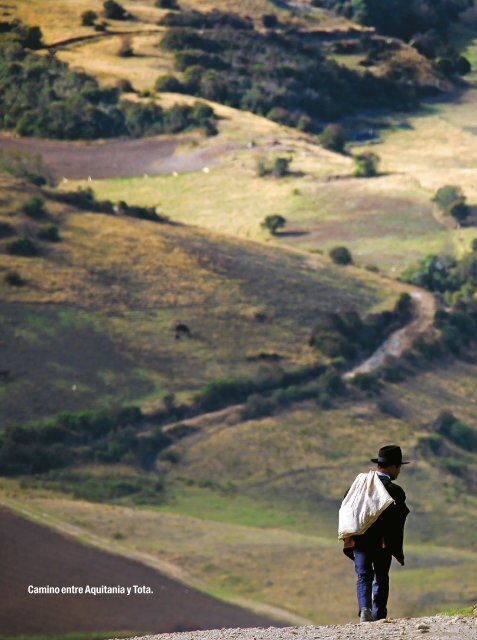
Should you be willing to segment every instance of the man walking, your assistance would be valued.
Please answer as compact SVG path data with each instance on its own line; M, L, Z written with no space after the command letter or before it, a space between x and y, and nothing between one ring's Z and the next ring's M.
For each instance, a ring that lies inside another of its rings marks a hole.
M366 474L359 474L344 499L340 511L340 537L344 542L344 553L354 561L357 578L357 594L360 622L369 622L387 617L387 604L389 592L389 572L393 555L400 564L404 566L403 539L404 526L409 510L405 504L406 496L402 488L393 482L399 476L402 465L410 463L402 460L401 447L394 445L387 445L379 449L378 457L370 460L377 464L377 469Z

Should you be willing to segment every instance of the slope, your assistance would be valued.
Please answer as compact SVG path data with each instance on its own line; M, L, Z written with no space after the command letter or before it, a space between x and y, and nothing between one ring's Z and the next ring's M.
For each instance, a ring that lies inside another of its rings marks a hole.
M8 371L1 383L2 416L5 423L50 415L58 411L150 399L151 403L172 392L185 399L212 379L253 377L266 367L267 353L288 369L315 361L316 355L307 345L310 330L319 315L336 308L355 307L364 311L392 296L392 288L372 278L362 279L318 260L310 267L306 258L294 253L278 253L271 247L244 242L190 228L84 211L49 200L38 188L3 177L1 215L8 233L2 241L0 264L3 273L1 311L5 337L2 346L2 369ZM35 256L11 255L10 245L26 237L39 253ZM34 219L23 211L34 197L44 201L42 219ZM48 226L56 226L59 242L38 239ZM186 323L191 335L175 339L176 322ZM14 272L20 277L22 287L4 281Z

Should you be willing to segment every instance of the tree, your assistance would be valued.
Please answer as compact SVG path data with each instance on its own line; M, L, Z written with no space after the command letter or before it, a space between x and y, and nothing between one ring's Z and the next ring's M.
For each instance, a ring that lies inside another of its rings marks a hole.
M272 235L276 235L278 230L286 225L286 219L280 215L276 214L267 216L261 224L262 228L268 229Z
M371 177L376 176L378 172L377 167L378 169L379 157L372 152L364 152L364 153L354 156L355 165L354 174L357 177Z
M158 8L173 10L179 10L180 8L178 3L177 0L156 0L155 5Z
M98 17L97 13L96 12L91 10L86 10L88 11L83 12L81 16L81 24L84 26L94 26L95 23Z
M329 256L336 264L345 265L351 264L353 262L351 253L346 247L342 246L338 246L333 248L329 251Z
M291 160L287 158L281 157L277 157L274 162L272 172L275 177L283 177L287 175L289 171L289 167Z
M339 153L343 152L345 144L345 137L343 127L339 124L330 124L326 126L321 135L321 142L323 147L329 150L335 151Z
M118 52L118 57L134 57L134 49L133 51L131 36L127 35L122 37L120 46Z
M126 10L118 3L114 0L106 0L103 4L104 12L105 17L109 19L118 20L125 20L130 18L130 16Z
M432 200L441 211L446 215L450 215L459 222L464 221L468 216L470 212L468 207L466 204L466 198L461 187L456 185L446 185L438 189Z

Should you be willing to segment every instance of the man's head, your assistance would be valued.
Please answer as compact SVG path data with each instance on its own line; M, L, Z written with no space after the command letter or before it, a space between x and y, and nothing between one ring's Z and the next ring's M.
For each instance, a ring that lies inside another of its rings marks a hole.
M409 461L402 461L402 452L400 447L396 445L387 445L380 448L377 459L376 458L370 460L378 465L378 470L389 475L392 480L396 479L399 475L402 464L409 464Z

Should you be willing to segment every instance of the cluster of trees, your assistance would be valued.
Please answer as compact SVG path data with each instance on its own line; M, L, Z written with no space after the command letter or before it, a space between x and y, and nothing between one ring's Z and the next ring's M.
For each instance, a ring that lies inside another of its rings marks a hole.
M477 288L477 245L473 243L474 250L468 253L459 259L446 255L430 255L420 261L418 265L405 271L402 276L403 280L421 287L441 296L444 302L449 305L454 304L460 300L470 303Z
M138 437L138 427L142 425L143 417L139 407L127 407L119 410L85 411L77 413L61 413L56 418L9 427L0 433L0 466L3 475L26 475L46 472L80 463L95 461L104 463L133 462L145 470L151 468L159 451L170 445L172 439L159 429L155 430L148 436Z
M375 27L379 33L408 41L422 54L435 61L437 68L446 75L462 75L470 71L470 63L449 43L448 32L450 25L457 20L461 13L473 5L473 0L422 0L418 2L413 0L388 0L384 3L380 0L318 0L318 4L328 7L364 25Z
M388 0L384 3L380 0L320 0L314 3L331 8L364 25L373 26L382 34L399 38L408 41L416 34L422 34L432 31L445 33L452 22L456 21L461 13L473 5L472 0L421 0L417 2L412 0Z
M216 133L215 117L212 109L205 105L176 105L166 110L152 102L146 103L132 103L120 100L118 88L101 88L96 80L84 73L73 72L53 55L40 56L26 49L16 23L10 23L12 29L0 32L0 129L15 130L19 135L69 139L94 139L125 135L138 136L162 133L174 133L195 127L203 127L209 135Z
M161 22L170 28L161 42L162 47L175 53L175 68L182 73L181 79L169 74L158 79L156 90L180 92L199 96L263 115L287 125L310 131L321 130L323 121L333 121L341 116L361 108L406 105L413 100L415 93L409 83L379 78L366 71L362 74L345 68L324 57L321 42L305 37L293 28L263 32L256 31L251 20L227 13L217 11L205 14L184 11L166 15Z
M318 349L325 355L334 359L338 358L349 362L369 355L394 331L405 325L412 318L412 298L404 292L399 298L392 310L370 315L364 321L355 310L331 313L315 325L309 340L309 345Z

